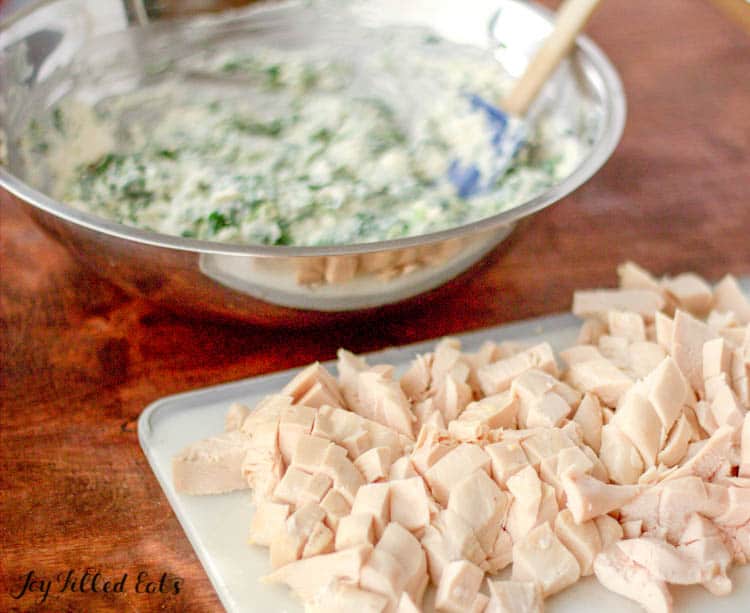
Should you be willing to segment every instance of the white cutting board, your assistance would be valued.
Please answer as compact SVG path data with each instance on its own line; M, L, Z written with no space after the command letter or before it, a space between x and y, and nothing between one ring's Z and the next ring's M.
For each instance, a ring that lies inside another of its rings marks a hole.
M179 494L174 490L171 477L171 458L190 443L223 431L224 417L230 404L235 401L254 406L262 397L279 391L300 369L296 369L167 397L152 404L143 411L138 423L140 443L161 486L225 608L228 612L277 613L302 613L303 607L284 586L260 584L259 579L271 571L267 549L246 544L252 511L249 491L202 497ZM458 336L465 350L474 351L486 340L517 340L531 342L546 340L557 350L574 344L580 323L573 315L558 315L498 327ZM701 587L672 588L677 612L745 613L750 610L750 565L734 568L730 575L736 587L730 596L720 598L713 596ZM591 576L544 602L549 613L569 613L585 611L603 611L619 613L643 611L638 605L606 590ZM387 362L402 370L416 354L431 350L436 340L370 354L367 359L371 364ZM744 280L745 289L750 288L750 280ZM335 372L334 363L328 363L329 368Z

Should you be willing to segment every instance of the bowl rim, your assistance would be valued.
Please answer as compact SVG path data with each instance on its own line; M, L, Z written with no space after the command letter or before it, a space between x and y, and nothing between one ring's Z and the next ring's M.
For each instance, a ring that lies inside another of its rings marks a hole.
M382 241L320 246L286 246L228 243L175 236L129 226L77 209L35 189L0 165L0 186L20 200L65 221L108 236L151 246L197 253L262 257L311 257L348 255L407 249L466 237L481 232L487 232L510 224L539 211L563 199L589 180L611 156L620 140L625 126L627 107L623 86L617 70L597 44L586 35L579 35L573 51L592 67L596 76L600 79L603 96L603 124L599 138L593 144L589 154L569 176L528 201L504 211L466 224L430 233ZM41 7L59 0L37 0L0 22L0 33ZM525 0L500 0L500 2L520 5L550 21L555 14L545 7Z

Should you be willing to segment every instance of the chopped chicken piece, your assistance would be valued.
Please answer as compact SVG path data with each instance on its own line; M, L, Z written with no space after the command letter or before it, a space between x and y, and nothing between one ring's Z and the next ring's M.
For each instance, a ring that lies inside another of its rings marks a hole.
M249 537L249 543L268 547L279 532L285 529L285 523L291 511L290 505L264 501L257 508L251 521Z
M449 423L448 430L450 435L460 442L479 442L480 439L485 439L489 434L489 429L486 425L476 421L464 421L454 420Z
M417 440L410 456L411 461L414 467L419 473L423 475L434 465L457 446L455 442L449 438L441 431L433 426L423 426L419 433Z
M465 366L461 350L461 343L457 338L445 337L439 341L435 347L431 368L431 377L433 381L440 380L455 369L456 365L460 363Z
M375 372L365 371L358 374L358 380L357 390L359 405L355 412L371 420L384 425L409 438L413 438L414 423L416 422L416 417L411 409L409 401L397 382L390 380Z
M561 429L557 428L537 428L526 431L529 433L521 439L520 443L524 450L531 464L538 467L542 460L546 457L557 455L561 450L575 445ZM506 431L505 435L510 434Z
M602 289L604 290L575 291L573 300L572 313L582 318L591 317L598 317L606 321L608 312L613 310L634 312L644 317L645 321L653 321L655 313L662 310L666 304L664 298L658 293L652 290L636 289L622 289L614 290Z
M320 503L333 484L332 479L323 473L315 473L310 480L308 480L305 486L299 493L298 504L302 504L306 502L313 502Z
M381 595L359 588L356 584L334 579L329 585L319 591L312 600L305 603L305 613L350 613L354 610L358 613L384 613L388 605L388 599Z
M443 505L447 505L451 488L466 476L475 470L481 469L489 474L491 462L490 458L479 445L463 443L444 456L429 468L424 474L426 480L436 500Z
M345 403L335 378L319 362L315 362L303 370L297 375L282 389L281 394L289 396L293 399L293 403L318 408L325 404L337 407L345 407Z
M730 426L734 428L742 427L746 411L741 405L738 399L732 390L726 382L722 381L717 387L710 405L710 409L717 426Z
M526 371L532 369L542 370L555 377L560 376L551 346L547 343L541 343L511 357L497 361L480 368L478 372L478 377L482 391L487 396L505 391L509 389L514 379Z
M686 461L676 470L668 475L667 479L674 479L693 474L705 479L711 477L724 459L728 454L738 429L730 426L721 426L702 445L698 452Z
M624 535L622 528L616 519L609 515L601 515L593 519L599 534L603 550L607 549L611 545L622 539Z
M532 581L491 581L487 579L491 597L484 613L543 613L544 609L542 595L539 585Z
M566 376L568 382L577 389L585 393L589 392L595 394L601 401L609 406L616 406L622 395L629 389L634 381L609 361L605 360L594 360L572 364Z
M704 344L717 336L705 323L678 309L675 314L670 352L686 379L695 390L702 394L704 389L702 356Z
M374 447L363 453L358 458L354 460L354 465L364 477L366 482L370 483L379 480L384 480L388 478L391 465L391 450L387 447Z
M483 564L486 559L487 555L481 546L469 524L455 512L445 509L427 528L421 542L427 554L428 559L430 576L434 584L438 585L444 568L451 561L465 559L479 566Z
M346 452L342 447L332 444L327 450L324 458L319 470L329 476L333 481L334 486L349 502L353 501L356 494L361 486L365 484L364 478L351 461L346 457Z
M705 431L710 437L718 428L714 414L711 410L711 404L705 401L698 401L694 409L696 417L702 431Z
M731 377L732 354L731 349L725 339L721 338L716 338L704 343L702 351L702 375L705 382L723 374L728 378ZM707 397L710 401L713 398Z
M528 466L507 480L507 486L513 498L509 508L505 528L510 534L514 543L525 537L531 530L542 523L554 521L554 518L558 511L557 498L553 487L541 481L533 468Z
M514 541L513 550L513 567L512 576L513 580L533 581L539 584L545 598L562 590L576 582L580 576L580 569L575 557L570 552L559 540L548 523L544 523L533 530L519 541Z
M625 394L618 406L613 422L636 448L647 467L655 465L657 453L659 452L664 435L661 422L654 408L647 398L639 393L635 386Z
M598 348L604 359L612 363L616 367L626 373L630 370L630 364L631 360L629 351L630 343L627 339L608 335L604 335L599 339Z
M423 400L417 401L413 406L414 413L417 419L416 424L420 430L425 424L430 424L437 428L442 430L446 429L445 421L441 412L434 407L433 398L428 397Z
M608 325L611 336L623 338L632 343L642 341L646 341L646 333L645 324L642 316L636 313L623 311L613 311L608 312Z
M657 459L658 463L662 464L668 467L672 467L678 464L685 456L687 452L688 446L692 433L692 428L684 414L682 415L672 428L662 449L659 453Z
M579 345L593 345L597 344L600 337L608 332L608 326L603 320L592 317L593 318L586 318L582 324L578 334L577 343Z
M660 419L666 432L670 429L681 413L684 405L688 400L692 393L676 361L670 357L666 357L644 381L649 390L648 395L649 400Z
M292 398L289 396L277 394L268 396L260 401L242 422L240 430L252 438L258 434L258 428L262 426L270 426L266 431L272 432L271 427L277 425L283 411L291 405Z
M667 355L667 351L660 345L653 342L634 342L628 347L629 357L629 367L625 373L635 379L642 379L648 376L663 360Z
M280 414L278 437L278 445L285 463L290 464L299 440L302 435L310 435L313 427L317 411L313 408L300 405L290 405L287 407L283 408Z
M415 603L421 604L423 595L428 582L427 573L427 562L425 553L419 541L401 525L391 521L385 529L381 538L377 544L375 550L390 554L399 564L402 570L402 575L404 579L404 588Z
M242 472L243 461L254 442L246 434L236 431L231 431L196 442L182 450L172 461L172 471L174 487L178 492L195 495L217 494L248 488L248 483Z
M302 551L302 558L307 558L323 554L334 552L334 541L335 537L333 531L325 525L324 521L319 521L313 528Z
M504 441L485 446L484 450L489 456L491 460L491 475L498 485L505 488L508 478L520 470L529 465L529 461L523 449L520 444L514 441ZM750 442L748 447L750 450Z
M606 468L594 451L588 446L584 445L580 447L592 464L591 474L593 477L606 482L610 481L610 479Z
M476 353L466 353L463 355L464 361L469 367L469 373L466 381L470 386L476 396L481 396L481 385L478 378L478 373L479 369L499 359L506 357L510 357L519 351L524 350L522 346L506 342L499 345L490 341L485 341Z
M620 508L635 498L641 492L641 487L633 485L616 485L604 483L588 475L570 472L560 475L565 492L568 506L576 522L581 523Z
M325 513L318 504L311 502L298 507L296 511L286 519L283 529L275 534L270 543L270 560L272 568L278 568L301 558L304 547L317 524L325 518Z
M458 421L477 421L490 429L505 428L516 428L516 418L519 406L518 400L509 389L502 393L486 397L478 401L469 403L459 417Z
M355 584L359 581L362 568L372 552L372 546L359 546L332 553L302 559L283 566L261 579L264 583L286 583L302 601L309 601L315 598L322 586L326 586L335 579L342 579Z
M569 367L577 363L604 359L604 357L596 346L592 344L579 344L558 352L564 363ZM597 344L601 335L596 340Z
M732 275L727 275L714 287L714 308L722 312L731 311L741 323L750 324L750 301L743 293L736 279Z
M359 372L367 370L370 368L366 361L362 358L342 348L338 350L337 355L338 359L337 363L337 367L339 375L339 385L346 402L346 406L353 409L359 405L357 395L357 376Z
M388 477L391 481L402 479L408 479L412 477L418 476L409 456L402 456L391 465Z
M750 488L740 487L728 487L727 492L728 496L727 509L724 513L715 517L714 520L717 524L725 526L741 526L750 522Z
M714 595L721 596L729 594L732 590L732 581L727 575L727 571L733 560L732 555L721 536L718 534L699 539L692 542L680 545L679 549L693 559L701 567L704 578L702 582L703 586Z
M359 545L374 544L375 540L374 518L373 514L360 512L351 514L343 517L339 520L335 538L335 550L339 550Z
M644 470L643 461L637 449L615 423L603 425L602 432L602 440L600 450L600 459L606 468L610 479L616 483L625 485L636 483Z
M565 495L560 476L568 471L572 471L578 473L590 473L593 469L593 463L585 453L579 447L570 447L559 452L557 456L550 456L544 459L540 464L539 473L542 479L554 488L558 507L565 505Z
M583 447L585 444L583 440L583 434L581 426L576 422L570 419L566 419L560 429L560 430L576 447Z
M435 505L428 492L422 477L416 476L410 478L390 481L390 518L392 522L397 522L408 530L415 532L421 532L429 523Z
M374 483L361 486L357 492L351 508L351 514L362 513L373 515L374 520L376 538L380 538L385 527L390 520L390 500L391 484L387 483Z
M594 469L594 465L590 458L578 447L570 447L560 451L557 456L557 477L567 473L584 474L590 474Z
M545 371L537 369L530 369L519 375L511 385L511 391L521 402L525 409L521 411L521 417L520 421L524 421L525 413L528 408L536 404L549 392L555 392L569 404L578 404L581 398L581 394Z
M530 407L526 417L525 425L530 428L537 427L557 427L561 425L563 421L571 412L571 407L560 395L554 392L546 392L535 404Z
M585 319L580 328L577 340L577 345L593 345L597 344L600 337L608 332L608 327L606 323L600 319L592 318L594 317Z
M250 409L246 406L236 402L233 402L230 407L225 417L225 432L235 431L240 430L243 423L250 413Z
M555 517L554 528L555 534L564 546L575 556L580 568L581 576L587 576L593 574L593 562L596 556L602 549L602 542L596 523L592 520L577 523L569 509L564 509Z
M477 566L465 560L457 560L449 563L443 571L438 588L435 602L437 611L443 611L447 613L462 613L471 610L478 595L485 573Z
M433 354L418 354L412 362L409 368L400 379L399 383L402 389L408 398L415 402L425 398L430 387L432 379L431 372L433 358Z
M671 347L674 323L672 318L662 313L656 313L655 322L654 321L656 342L663 348L668 351Z
M603 423L602 409L597 397L590 393L586 393L580 403L573 418L574 421L580 425L584 442L596 452L598 452L601 444L601 434Z
M495 542L487 553L487 559L485 564L481 567L491 574L495 574L507 566L512 563L512 538L509 532L501 528L498 532Z
M341 440L341 446L345 448L349 457L355 459L373 447L370 435L366 430L360 430Z
M713 293L711 288L702 278L695 274L691 273L684 273L672 278L665 278L661 283L662 287L673 300L679 308L683 309L697 316L705 316L712 307L713 299Z
M351 510L351 505L336 489L330 489L323 498L320 503L321 508L323 509L326 515L326 523L332 530L336 531L341 518L349 514Z
M699 477L689 476L663 482L661 486L661 492L658 498L658 525L661 533L665 535L669 541L675 542L679 537L693 513L699 513L710 518L714 518L726 512L728 508L728 495L726 487L704 483Z
M649 613L672 613L672 597L665 582L652 575L646 568L635 563L615 544L607 548L594 559L594 571L598 580L604 587L613 592L637 602Z
M436 387L433 399L433 405L440 413L443 417L445 423L449 423L459 417L466 407L472 401L473 395L473 391L469 385L452 374L448 372Z
M321 467L330 449L336 447L339 454L346 455L346 451L342 448L335 445L327 439L309 435L301 435L298 439L297 445L294 450L292 457L291 465L299 470L303 470L309 473L317 472Z
M721 574L719 560L702 559L688 554L685 548L680 549L660 539L645 536L639 538L620 541L616 546L630 559L637 564L647 569L650 574L657 579L667 583L680 585L705 584L710 590L716 574ZM720 556L724 562L724 573L729 562L728 551L724 550L724 555Z
M277 445L277 426L272 423L266 423L258 426L253 437L253 444L243 459L241 471L243 476L253 490L253 501L257 504L271 496L273 491L283 475L284 469L283 460Z
M402 567L393 555L383 550L374 549L367 563L363 566L359 580L360 586L368 590L385 596L389 602L389 608L394 607L405 587L406 580Z
M710 311L706 319L707 325L713 330L720 333L724 330L741 326L740 322L732 311L719 311L714 309Z
M500 527L504 522L509 502L508 497L488 475L483 470L477 470L467 476L451 490L447 508L453 511L463 518L471 527L484 551L490 551L495 543Z
M632 261L628 261L616 267L619 280L619 284L622 289L636 289L649 290L658 293L663 291L658 279L649 272Z

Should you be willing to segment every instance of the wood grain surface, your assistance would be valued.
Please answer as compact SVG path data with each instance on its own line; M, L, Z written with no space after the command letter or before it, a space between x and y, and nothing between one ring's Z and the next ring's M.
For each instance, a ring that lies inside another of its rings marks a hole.
M714 281L726 272L750 274L750 38L706 0L606 2L588 29L620 70L628 97L629 115L623 141L605 168L564 202L535 216L516 231L511 240L458 282L413 307L338 326L297 331L214 324L180 318L127 295L90 273L35 227L20 210L4 205L0 222L1 327L0 420L0 611L217 611L222 607L148 466L137 440L135 421L145 405L164 395L331 358L339 345L361 352L568 309L573 288L615 284L615 265L630 258L660 274L694 270ZM129 573L124 594L57 592L57 583L44 604L36 591L14 600L30 570L46 580L72 569L79 576L88 568L114 581ZM181 578L180 594L136 593L135 582L140 571L154 580Z

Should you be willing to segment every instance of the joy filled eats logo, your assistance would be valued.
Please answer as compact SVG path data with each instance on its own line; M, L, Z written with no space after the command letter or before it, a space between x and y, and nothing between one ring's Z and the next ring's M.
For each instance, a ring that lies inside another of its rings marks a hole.
M59 573L52 577L44 577L31 570L20 578L20 588L11 591L11 597L17 600L26 597L38 597L40 603L44 603L51 593L118 593L133 592L146 595L167 594L179 594L182 588L183 582L182 578L170 575L165 572L156 577L150 576L147 571L139 571L135 576L124 573L116 578L106 577L100 572L94 569L87 569L81 573L71 569Z

